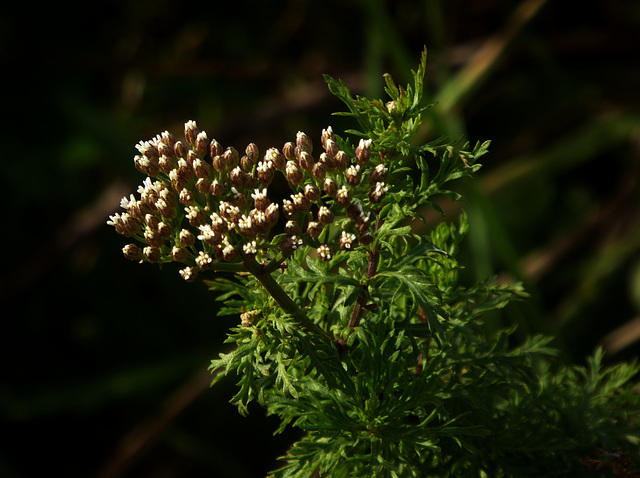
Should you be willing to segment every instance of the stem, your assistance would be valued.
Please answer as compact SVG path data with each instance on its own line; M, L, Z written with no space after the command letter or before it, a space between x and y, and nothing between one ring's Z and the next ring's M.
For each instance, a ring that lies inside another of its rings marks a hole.
M355 303L348 326L350 329L358 326L367 297L366 296L366 290L363 288L362 292L358 296ZM371 279L375 274L378 265L379 257L377 250L373 249L369 251L369 260L367 266L366 275L367 279Z
M334 339L323 329L313 322L300 307L298 307L295 303L271 275L271 273L265 272L261 266L252 258L244 261L247 268L251 274L255 276L262 285L269 293L283 310L283 311L292 316L295 321L304 329L308 332L312 334L320 335L325 342L329 343L333 343Z

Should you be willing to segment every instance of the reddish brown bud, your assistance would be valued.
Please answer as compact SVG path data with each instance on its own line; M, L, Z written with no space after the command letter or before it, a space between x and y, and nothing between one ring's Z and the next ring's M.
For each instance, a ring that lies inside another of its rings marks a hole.
M177 157L180 158L186 158L187 156L188 150L184 143L180 141L176 141L174 148L174 151Z
M239 165L239 154L237 150L232 147L228 147L225 151L223 155L225 162L226 169L232 169Z
M295 144L291 142L287 142L283 147L282 151L287 161L293 161L296 159L295 148L296 148Z
M148 246L143 249L143 255L145 259L149 262L154 263L160 262L162 258L161 250L157 247L152 246Z
M318 221L322 224L328 224L332 223L334 219L334 215L331 210L327 207L322 205L319 209L318 214Z
M197 156L201 158L205 156L209 150L209 143L206 132L202 131L197 135L195 144L195 148Z
M295 185L300 184L303 179L303 173L300 169L298 165L293 161L288 161L286 167L285 173L286 173L287 180L290 184Z
M318 238L321 233L323 229L323 226L318 222L313 221L308 223L307 229L307 233L313 238Z
M216 156L220 156L224 153L224 149L222 145L214 139L215 140L212 140L209 147L210 155L213 159Z
M350 163L350 160L348 156L344 151L340 150L334 157L334 161L335 165L336 168L342 171L346 170Z
M172 252L172 257L175 262L184 262L188 256L188 252L184 247L174 246L173 245Z
M296 138L296 145L300 150L302 152L306 152L310 154L312 153L313 148L311 139L303 132L298 132Z
M300 233L300 227L297 221L289 220L285 223L284 229L286 233L292 236Z
M336 182L332 179L330 178L326 178L323 185L323 189L326 194L330 196L335 197L338 191L338 186Z
M123 253L126 258L133 261L139 261L142 259L143 255L140 247L135 244L128 244L123 247Z
M305 151L302 151L299 156L299 164L302 169L306 171L311 171L315 163L314 159L311 155L311 154Z
M195 148L197 135L199 134L199 130L196 125L195 121L191 120L185 123L185 138L188 143Z
M312 172L315 178L319 180L324 180L326 176L327 171L327 167L325 162L319 162L314 165Z
M215 180L211 183L210 190L211 194L216 197L222 197L224 194L224 185L217 180Z
M187 247L193 246L195 242L196 238L194 234L190 231L186 229L182 229L180 232L179 237L179 241L182 246Z
M317 202L320 198L321 193L320 192L319 188L314 184L306 184L304 190L304 194L307 200L313 203L313 202Z
M367 164L370 159L370 149L372 142L370 138L366 140L361 138L358 146L355 151L356 161L360 164Z

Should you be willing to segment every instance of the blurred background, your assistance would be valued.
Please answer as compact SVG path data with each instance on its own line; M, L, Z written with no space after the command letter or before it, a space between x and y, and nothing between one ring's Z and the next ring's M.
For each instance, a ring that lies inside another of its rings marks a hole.
M580 363L597 345L604 345L609 362L636 357L640 348L640 3L633 0L594 0L577 3L546 0L440 0L254 1L204 5L166 0L118 1L68 5L15 2L3 5L0 17L0 57L4 79L2 143L4 205L3 261L0 290L4 330L1 336L0 423L0 477L135 477L258 477L277 466L275 457L284 454L297 433L272 437L277 421L255 406L244 419L227 402L235 391L232 377L209 390L208 362L224 349L225 333L239 318L215 316L217 305L203 283L185 284L172 264L163 267L128 262L120 251L126 240L105 224L123 196L135 191L144 178L133 168L134 145L167 129L180 136L189 118L224 145L242 149L253 140L262 151L290 140L302 129L318 142L321 129L330 124L337 130L355 125L330 114L344 107L327 92L322 73L343 79L355 94L382 95L382 73L389 72L401 83L407 83L425 45L429 48L427 98L439 104L424 118L423 140L445 135L493 142L476 181L460 183L472 226L463 255L466 280L495 275L501 280L523 280L532 298L489 320L495 326L517 322L519 335L541 332L555 335L567 363ZM448 202L442 204L453 219L457 211Z

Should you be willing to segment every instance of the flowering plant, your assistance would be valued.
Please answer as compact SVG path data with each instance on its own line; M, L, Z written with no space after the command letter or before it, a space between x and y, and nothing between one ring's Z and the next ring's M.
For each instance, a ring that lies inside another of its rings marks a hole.
M136 168L147 176L137 194L121 200L123 212L110 217L109 225L136 242L124 246L124 255L131 260L155 263L178 262L181 276L188 282L202 275L224 304L219 313L239 316L240 323L231 329L228 340L236 349L212 361L214 383L233 372L239 377L239 390L232 400L243 414L254 399L282 420L279 432L292 425L307 433L284 458L285 466L272 474L279 477L300 476L565 476L587 470L588 454L598 447L608 450L632 450L640 437L636 421L640 400L629 382L639 369L635 364L601 369L602 353L597 351L587 368L552 366L555 352L548 337L534 336L515 348L508 342L512 328L492 337L483 326L482 315L526 294L520 284L504 285L488 280L469 287L459 284L456 254L469 225L463 212L456 224L443 222L425 235L416 234L410 225L428 205L443 213L433 200L440 196L461 199L448 183L477 171L490 143L462 144L439 139L422 145L413 144L425 108L422 97L426 50L410 85L401 87L385 74L387 102L352 96L344 82L325 76L330 91L348 106L344 114L355 119L360 127L339 136L330 126L323 130L317 147L309 135L298 131L295 140L261 154L253 142L241 153L212 139L192 121L185 123L184 142L167 131L137 145ZM214 272L236 273L231 280Z

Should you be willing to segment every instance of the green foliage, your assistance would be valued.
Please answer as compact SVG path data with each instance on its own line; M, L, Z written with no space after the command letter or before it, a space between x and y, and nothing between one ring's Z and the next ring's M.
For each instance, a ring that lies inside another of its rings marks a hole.
M636 363L604 368L602 351L597 351L586 367L568 367L558 362L549 337L535 336L515 345L510 328L491 335L483 325L483 316L527 295L520 284L501 284L492 279L469 285L460 283L457 253L469 226L464 212L455 223L445 221L423 236L415 234L409 224L437 196L459 199L449 183L479 170L478 159L487 152L489 142L470 145L441 139L420 145L412 144L426 107L421 107L426 50L410 85L398 87L390 76L384 76L389 101L352 96L345 84L326 76L330 91L343 101L361 129L345 132L363 139L355 149L346 137L335 136L338 147L357 165L363 178L377 178L360 182L335 176L339 186L350 184L351 201L340 210L338 196L329 192L315 204L333 208L338 214L320 234L302 233L302 239L289 235L258 238L261 262L245 251L248 241L231 233L225 237L225 255L198 267L243 272L230 279L216 278L207 283L224 304L222 314L241 314L242 325L232 329L227 341L235 347L212 362L210 370L218 372L214 384L229 374L237 375L239 391L231 400L244 415L253 400L281 419L280 432L290 425L306 432L283 458L285 465L271 474L275 477L331 476L340 477L580 476L584 461L594 449L617 450L637 463L640 432L637 422L640 398L632 382L640 369ZM342 246L331 255L321 255L322 245L337 243L341 234L362 229L371 235ZM289 214L290 220L306 227L312 214L300 207ZM315 186L320 175L304 175L304 186ZM298 179L288 176L292 189L302 188ZM298 144L299 151L309 149L304 137ZM215 249L207 242L199 256ZM234 243L245 246L244 253L233 250ZM216 200L204 194L207 207Z

